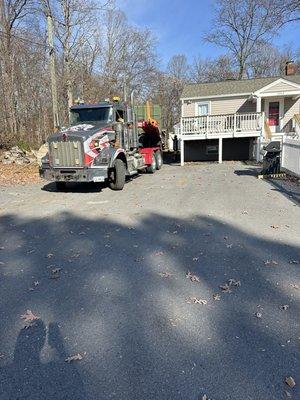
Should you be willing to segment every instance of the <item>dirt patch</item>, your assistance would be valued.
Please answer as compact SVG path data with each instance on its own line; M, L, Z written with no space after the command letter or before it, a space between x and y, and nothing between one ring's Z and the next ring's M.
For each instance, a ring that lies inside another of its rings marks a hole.
M37 164L21 165L13 164L7 165L0 162L0 186L22 185L38 183L43 182L39 176L38 168L39 168Z

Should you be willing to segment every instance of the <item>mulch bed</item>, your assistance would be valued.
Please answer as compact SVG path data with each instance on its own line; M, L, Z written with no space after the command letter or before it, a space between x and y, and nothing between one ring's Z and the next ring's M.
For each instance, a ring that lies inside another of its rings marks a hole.
M38 169L38 164L33 164L21 165L11 164L5 165L7 164L0 163L0 186L24 185L31 184L41 183L42 181L39 176Z

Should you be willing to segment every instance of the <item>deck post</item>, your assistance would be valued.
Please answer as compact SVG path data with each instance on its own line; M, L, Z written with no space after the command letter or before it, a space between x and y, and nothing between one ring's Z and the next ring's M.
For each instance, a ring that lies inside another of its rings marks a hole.
M181 135L180 142L180 162L181 166L184 166L184 142L183 135Z
M260 160L260 155L261 141L261 137L257 137L256 142L256 161L259 162Z
M223 138L221 137L219 137L218 155L218 162L221 163L222 163L222 154Z

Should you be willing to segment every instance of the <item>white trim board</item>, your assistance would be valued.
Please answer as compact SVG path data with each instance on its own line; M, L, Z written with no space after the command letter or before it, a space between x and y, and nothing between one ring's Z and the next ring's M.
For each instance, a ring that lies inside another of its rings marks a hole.
M275 81L269 84L254 92L253 95L260 96L258 95L263 94L262 92L271 88L279 83L287 84L288 85L295 88L296 89L300 90L300 85L285 79L281 78L280 78ZM290 91L289 93L293 94L294 91ZM266 93L265 95L270 95L270 93ZM278 93L277 91L277 95L279 95L282 93ZM285 93L284 91L283 93Z
M212 99L212 100L216 98L236 97L246 97L251 95L250 91L249 93L241 93L233 94L215 95L205 96L187 97L179 99L182 101L182 102L192 100L190 101L198 100L202 101L202 99Z

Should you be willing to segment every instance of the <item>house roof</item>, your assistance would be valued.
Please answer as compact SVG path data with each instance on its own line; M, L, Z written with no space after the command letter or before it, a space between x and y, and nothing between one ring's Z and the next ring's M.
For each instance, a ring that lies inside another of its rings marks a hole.
M209 83L189 84L185 86L182 93L181 98L185 98L202 97L239 94L250 94L274 82L280 78L300 85L300 75L291 75L289 76L284 76L261 78L238 80L229 80Z

